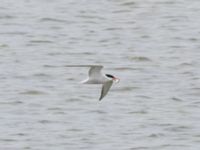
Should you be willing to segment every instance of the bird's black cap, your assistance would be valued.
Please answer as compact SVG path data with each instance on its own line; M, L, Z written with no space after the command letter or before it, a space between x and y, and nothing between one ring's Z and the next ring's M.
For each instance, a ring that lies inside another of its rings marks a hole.
M114 78L114 76L109 74L106 74L106 76L110 78Z

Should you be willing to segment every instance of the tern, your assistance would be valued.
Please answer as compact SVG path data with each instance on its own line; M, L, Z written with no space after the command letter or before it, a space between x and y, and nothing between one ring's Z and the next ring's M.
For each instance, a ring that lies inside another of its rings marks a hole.
M102 84L102 88L101 93L99 100L99 101L103 99L106 95L111 87L113 83L113 82L117 82L116 83L120 81L120 79L110 74L102 74L101 69L102 71L103 66L101 65L67 65L64 67L90 67L88 75L89 75L88 78L82 81L81 82L81 83L86 84Z

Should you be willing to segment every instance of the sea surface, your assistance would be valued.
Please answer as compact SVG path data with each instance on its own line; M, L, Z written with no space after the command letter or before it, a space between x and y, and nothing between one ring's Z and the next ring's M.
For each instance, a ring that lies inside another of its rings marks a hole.
M1 0L0 5L0 150L200 150L200 0L195 0ZM88 68L77 68L66 67L66 65L87 65L89 64L97 64L105 66L102 72L111 74L121 79L120 83L114 84L109 93L102 101L98 101L102 85L83 85L78 83L87 77Z

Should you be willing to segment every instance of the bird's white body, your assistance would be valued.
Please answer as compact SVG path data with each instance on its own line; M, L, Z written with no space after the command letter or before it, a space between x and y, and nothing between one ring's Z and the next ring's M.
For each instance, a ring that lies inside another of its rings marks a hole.
M114 77L114 76L106 74L102 74L101 71L103 67L104 66L96 65L68 65L65 67L90 67L89 73L89 77L85 80L81 81L81 83L86 84L102 84L103 86L102 85L101 95L99 99L100 100L107 94L113 83L113 81L119 82L119 79Z
M104 75L101 76L97 78L95 77L89 77L86 79L82 81L81 82L81 83L86 84L103 84L108 81L110 81L110 79L109 79Z

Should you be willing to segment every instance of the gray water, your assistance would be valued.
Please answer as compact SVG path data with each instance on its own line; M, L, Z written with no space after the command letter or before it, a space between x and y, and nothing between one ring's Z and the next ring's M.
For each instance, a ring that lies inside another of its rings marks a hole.
M194 0L78 0L1 0L0 7L0 124L0 150L135 150L200 150L200 60L200 0ZM109 93L102 101L98 101L101 85L80 85L78 82L87 77L88 68L66 68L65 65L75 65L79 64L99 64L104 65L104 72L112 74L120 78L122 82L114 85Z

